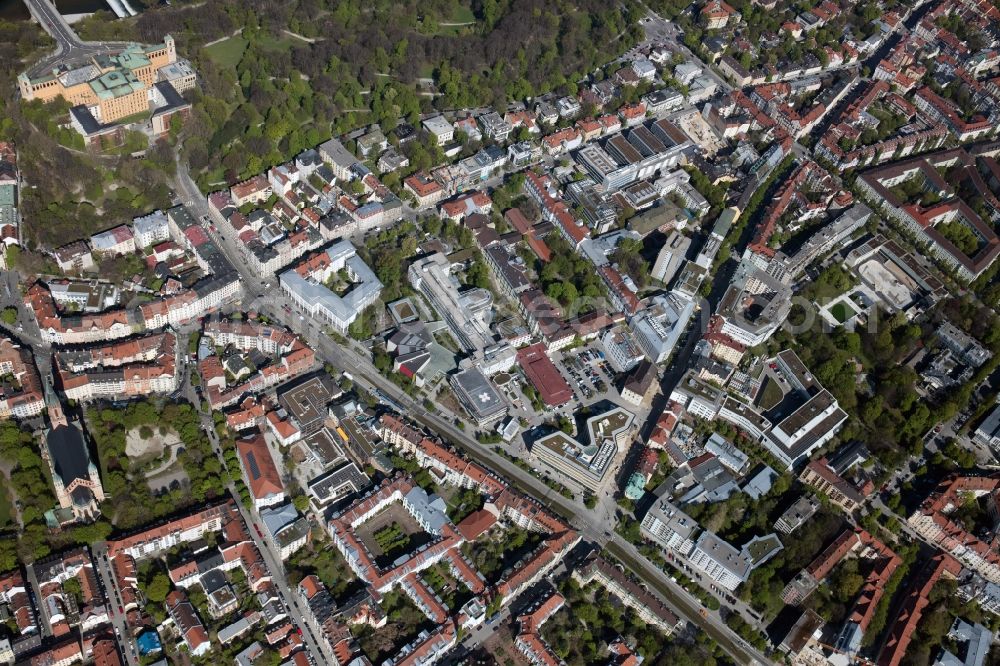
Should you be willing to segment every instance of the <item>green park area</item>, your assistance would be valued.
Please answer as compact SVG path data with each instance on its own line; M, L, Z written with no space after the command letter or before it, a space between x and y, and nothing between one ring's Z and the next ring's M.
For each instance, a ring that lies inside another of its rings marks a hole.
M411 540L398 523L393 522L389 525L379 530L374 533L374 539L385 556L392 556L406 551Z
M204 48L208 55L216 64L223 68L235 68L241 61L250 43L249 39L239 34L211 44ZM295 43L305 43L289 35L278 37L262 31L254 36L254 43L264 52L288 52Z
M842 300L836 303L829 308L830 313L839 323L843 324L858 314L858 313L850 303Z
M241 60L248 44L248 40L238 35L215 43L205 48L210 58L221 67L226 68L234 68Z
M960 251L967 256L972 257L977 253L983 243L979 236L973 231L970 225L959 219L955 219L937 224L935 228L941 235L955 246Z

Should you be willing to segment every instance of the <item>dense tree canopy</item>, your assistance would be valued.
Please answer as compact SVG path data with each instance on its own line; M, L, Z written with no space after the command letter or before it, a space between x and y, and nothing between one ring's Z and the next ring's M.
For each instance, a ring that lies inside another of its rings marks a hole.
M467 7L453 0L412 1L302 0L287 3L226 1L217 3L154 8L129 21L119 22L116 36L155 43L168 33L176 37L181 53L193 59L201 77L201 91L195 93L195 114L185 130L185 154L206 188L222 180L230 182L253 174L337 133L374 121L390 127L400 118L415 122L421 111L494 105L503 109L508 102L552 90L572 92L574 82L634 44L640 31L633 2L607 4L596 0L544 2L540 0L484 0ZM203 45L232 35L237 29L246 48L228 60ZM107 26L94 21L85 24L84 36L109 38ZM434 83L433 95L418 95L417 84Z
M161 404L149 401L131 403L125 410L95 407L88 410L88 428L96 445L105 490L110 498L103 508L117 527L130 528L175 511L186 505L216 499L224 493L223 465L212 451L208 436L202 428L199 415L193 406L187 402ZM128 431L146 426L160 427L165 435L167 423L183 444L176 457L189 481L165 493L154 495L146 483L136 481L143 473L143 466L125 453Z

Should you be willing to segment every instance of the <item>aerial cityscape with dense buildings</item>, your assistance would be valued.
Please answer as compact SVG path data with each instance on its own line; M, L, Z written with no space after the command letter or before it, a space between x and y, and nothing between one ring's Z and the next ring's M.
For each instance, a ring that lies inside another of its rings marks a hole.
M995 0L551 0L406 3L70 0L0 0L0 666L36 666L472 666L1000 666L1000 49L1000 4Z

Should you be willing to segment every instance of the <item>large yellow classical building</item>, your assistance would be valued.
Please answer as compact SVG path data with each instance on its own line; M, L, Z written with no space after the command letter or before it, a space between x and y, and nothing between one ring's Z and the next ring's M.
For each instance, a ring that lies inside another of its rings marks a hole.
M149 110L150 90L157 81L167 81L179 92L194 86L194 74L189 67L176 65L177 57L173 38L167 34L162 44L149 46L134 44L115 54L103 54L95 56L85 63L74 67L63 65L43 75L33 78L21 73L18 80L21 96L26 102L37 98L47 102L62 97L73 106L85 106L96 120L103 124L109 124L123 118Z

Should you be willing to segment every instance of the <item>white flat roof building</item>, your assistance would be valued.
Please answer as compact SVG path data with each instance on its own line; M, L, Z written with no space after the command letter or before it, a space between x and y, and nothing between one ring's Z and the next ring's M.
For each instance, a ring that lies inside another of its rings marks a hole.
M459 344L468 352L480 352L494 343L493 335L489 332L488 319L492 310L493 299L489 291L479 288L461 290L461 285L451 272L451 264L445 255L439 252L411 264L408 270L408 278L412 286L422 292L429 300L438 314L442 316Z
M978 442L985 444L994 448L1000 449L1000 406L997 406L973 432L973 439Z
M599 489L614 461L634 421L634 414L620 407L616 407L610 411L588 418L586 427L588 442L582 442L560 431L550 434L535 441L531 447L531 453L553 468L564 473L583 486L595 491Z
M740 584L746 580L752 568L752 561L748 554L737 549L710 531L705 531L699 538L692 553L690 558L692 565L698 567L716 583L730 591L734 591Z
M742 451L733 444L717 433L713 433L709 438L705 446L706 451L715 455L722 464L737 474L743 474L749 465L749 457Z
M479 370L475 368L470 368L457 373L451 376L450 385L463 406L481 427L495 423L504 417L507 412L507 404L489 379Z
M635 315L630 322L630 326L635 334L637 341L650 361L654 363L662 363L669 357L686 327L694 311L695 302L679 292L671 292L666 295L653 298L649 307Z
M141 249L158 242L170 239L169 223L166 215L162 210L157 210L144 216L134 218L132 224L135 246Z
M801 406L775 425L765 436L763 443L775 456L790 468L794 467L816 450L832 439L848 417L831 393L824 388L810 398Z
M661 498L649 509L641 524L640 529L643 536L657 543L662 549L672 551L683 556L688 555L694 547L694 537L700 528L698 523L667 499Z
M383 286L374 273L363 261L352 244L345 240L334 244L325 251L326 259L311 260L281 274L279 278L283 290L297 306L343 333L365 308L372 304L378 299ZM346 293L339 296L323 284L330 275L345 269L354 286Z
M452 124L445 119L443 115L439 115L423 120L422 123L423 127L436 138L438 145L443 145L451 141L454 137L454 128Z
M948 634L948 638L955 642L958 648L959 656L943 648L933 666L983 666L989 653L993 639L993 633L980 623L972 624L960 618L956 618Z

